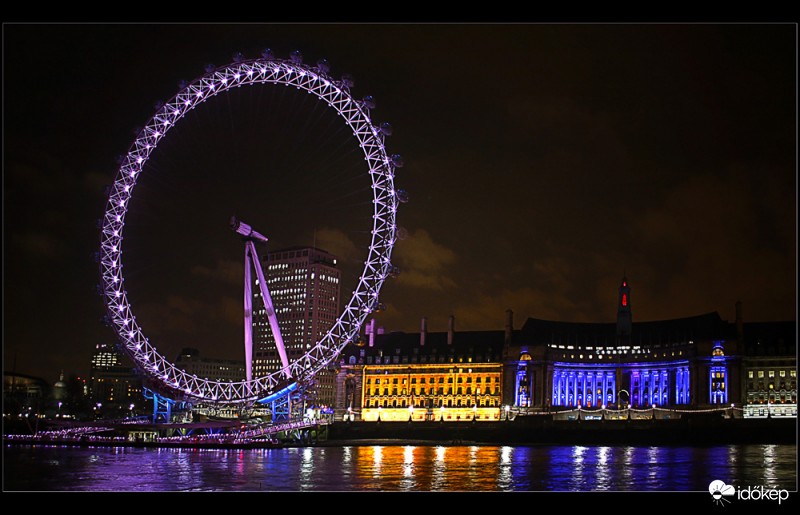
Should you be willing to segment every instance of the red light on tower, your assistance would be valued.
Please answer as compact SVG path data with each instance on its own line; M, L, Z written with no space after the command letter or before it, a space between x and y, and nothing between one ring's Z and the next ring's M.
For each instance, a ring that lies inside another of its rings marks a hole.
M623 294L622 299L622 306L627 306L627 294Z

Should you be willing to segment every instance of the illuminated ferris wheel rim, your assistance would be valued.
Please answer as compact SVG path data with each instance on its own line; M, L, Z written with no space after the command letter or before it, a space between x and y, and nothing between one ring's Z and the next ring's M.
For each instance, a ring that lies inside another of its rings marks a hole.
M293 52L290 59L278 59L266 50L261 58L248 60L240 58L227 65L212 69L182 88L172 99L160 106L139 134L122 161L110 191L101 229L100 267L102 292L109 321L119 338L125 351L144 372L165 390L168 397L225 404L249 403L263 399L288 386L286 380L280 378L281 370L261 377L235 382L217 381L196 377L178 368L158 352L142 331L127 300L122 271L122 245L125 216L138 177L151 154L170 129L190 111L207 100L233 88L259 84L284 84L315 95L342 116L356 138L368 164L373 193L372 236L367 259L352 296L337 320L324 336L301 357L290 363L289 371L293 380L288 387L309 378L327 366L357 334L366 317L378 307L380 290L385 279L398 270L391 263L391 253L396 237L396 211L403 194L394 188L394 169L403 165L400 156L387 154L383 139L392 132L388 124L374 125L368 113L374 106L371 96L358 101L350 95L351 79L334 80L328 74L327 61L321 60L314 67L303 64L299 52Z

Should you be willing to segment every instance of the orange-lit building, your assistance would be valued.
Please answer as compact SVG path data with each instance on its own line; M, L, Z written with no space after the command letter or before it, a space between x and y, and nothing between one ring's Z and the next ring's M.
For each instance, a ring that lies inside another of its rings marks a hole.
M345 420L384 421L463 421L468 420L483 421L500 420L506 382L504 376L504 353L512 331L483 331L455 332L452 316L447 332L428 333L425 318L419 334L399 333L378 334L373 328L358 345L347 346L340 357L337 381L336 416Z

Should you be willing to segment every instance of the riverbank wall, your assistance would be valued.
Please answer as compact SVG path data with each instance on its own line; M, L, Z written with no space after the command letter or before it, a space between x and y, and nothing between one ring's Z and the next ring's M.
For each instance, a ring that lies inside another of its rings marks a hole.
M448 443L469 442L489 444L509 444L628 445L701 445L742 444L797 444L797 419L755 419L696 417L688 416L672 420L554 420L550 417L537 417L533 416L495 422L337 422L328 427L326 442L357 442L361 440L431 441Z

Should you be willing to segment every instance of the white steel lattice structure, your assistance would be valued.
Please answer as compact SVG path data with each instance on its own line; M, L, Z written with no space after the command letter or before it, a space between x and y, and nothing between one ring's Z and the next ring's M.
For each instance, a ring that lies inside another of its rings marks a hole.
M291 384L303 383L329 364L349 342L357 338L358 331L368 315L379 307L379 294L384 280L398 271L390 262L397 231L396 216L398 204L406 199L404 191L394 189L394 170L403 164L399 155L388 155L384 143L391 130L389 124L375 125L370 118L370 110L374 105L371 96L358 101L351 95L352 79L335 80L329 75L327 61L321 60L314 66L304 64L299 52L293 52L290 59L275 58L270 51L265 51L261 58L249 60L236 57L233 63L211 70L182 88L174 97L160 107L139 134L122 161L110 190L101 229L100 269L103 295L108 317L125 350L138 366L162 387L162 393L170 398L209 403L244 405L260 400ZM151 154L166 135L187 113L207 100L230 89L257 84L273 84L291 86L314 95L336 111L350 128L364 154L372 184L373 202L371 241L365 265L351 298L330 330L301 357L289 364L289 381L279 372L238 382L224 382L199 378L178 368L158 352L145 335L128 303L122 271L123 230L127 209L138 177Z

